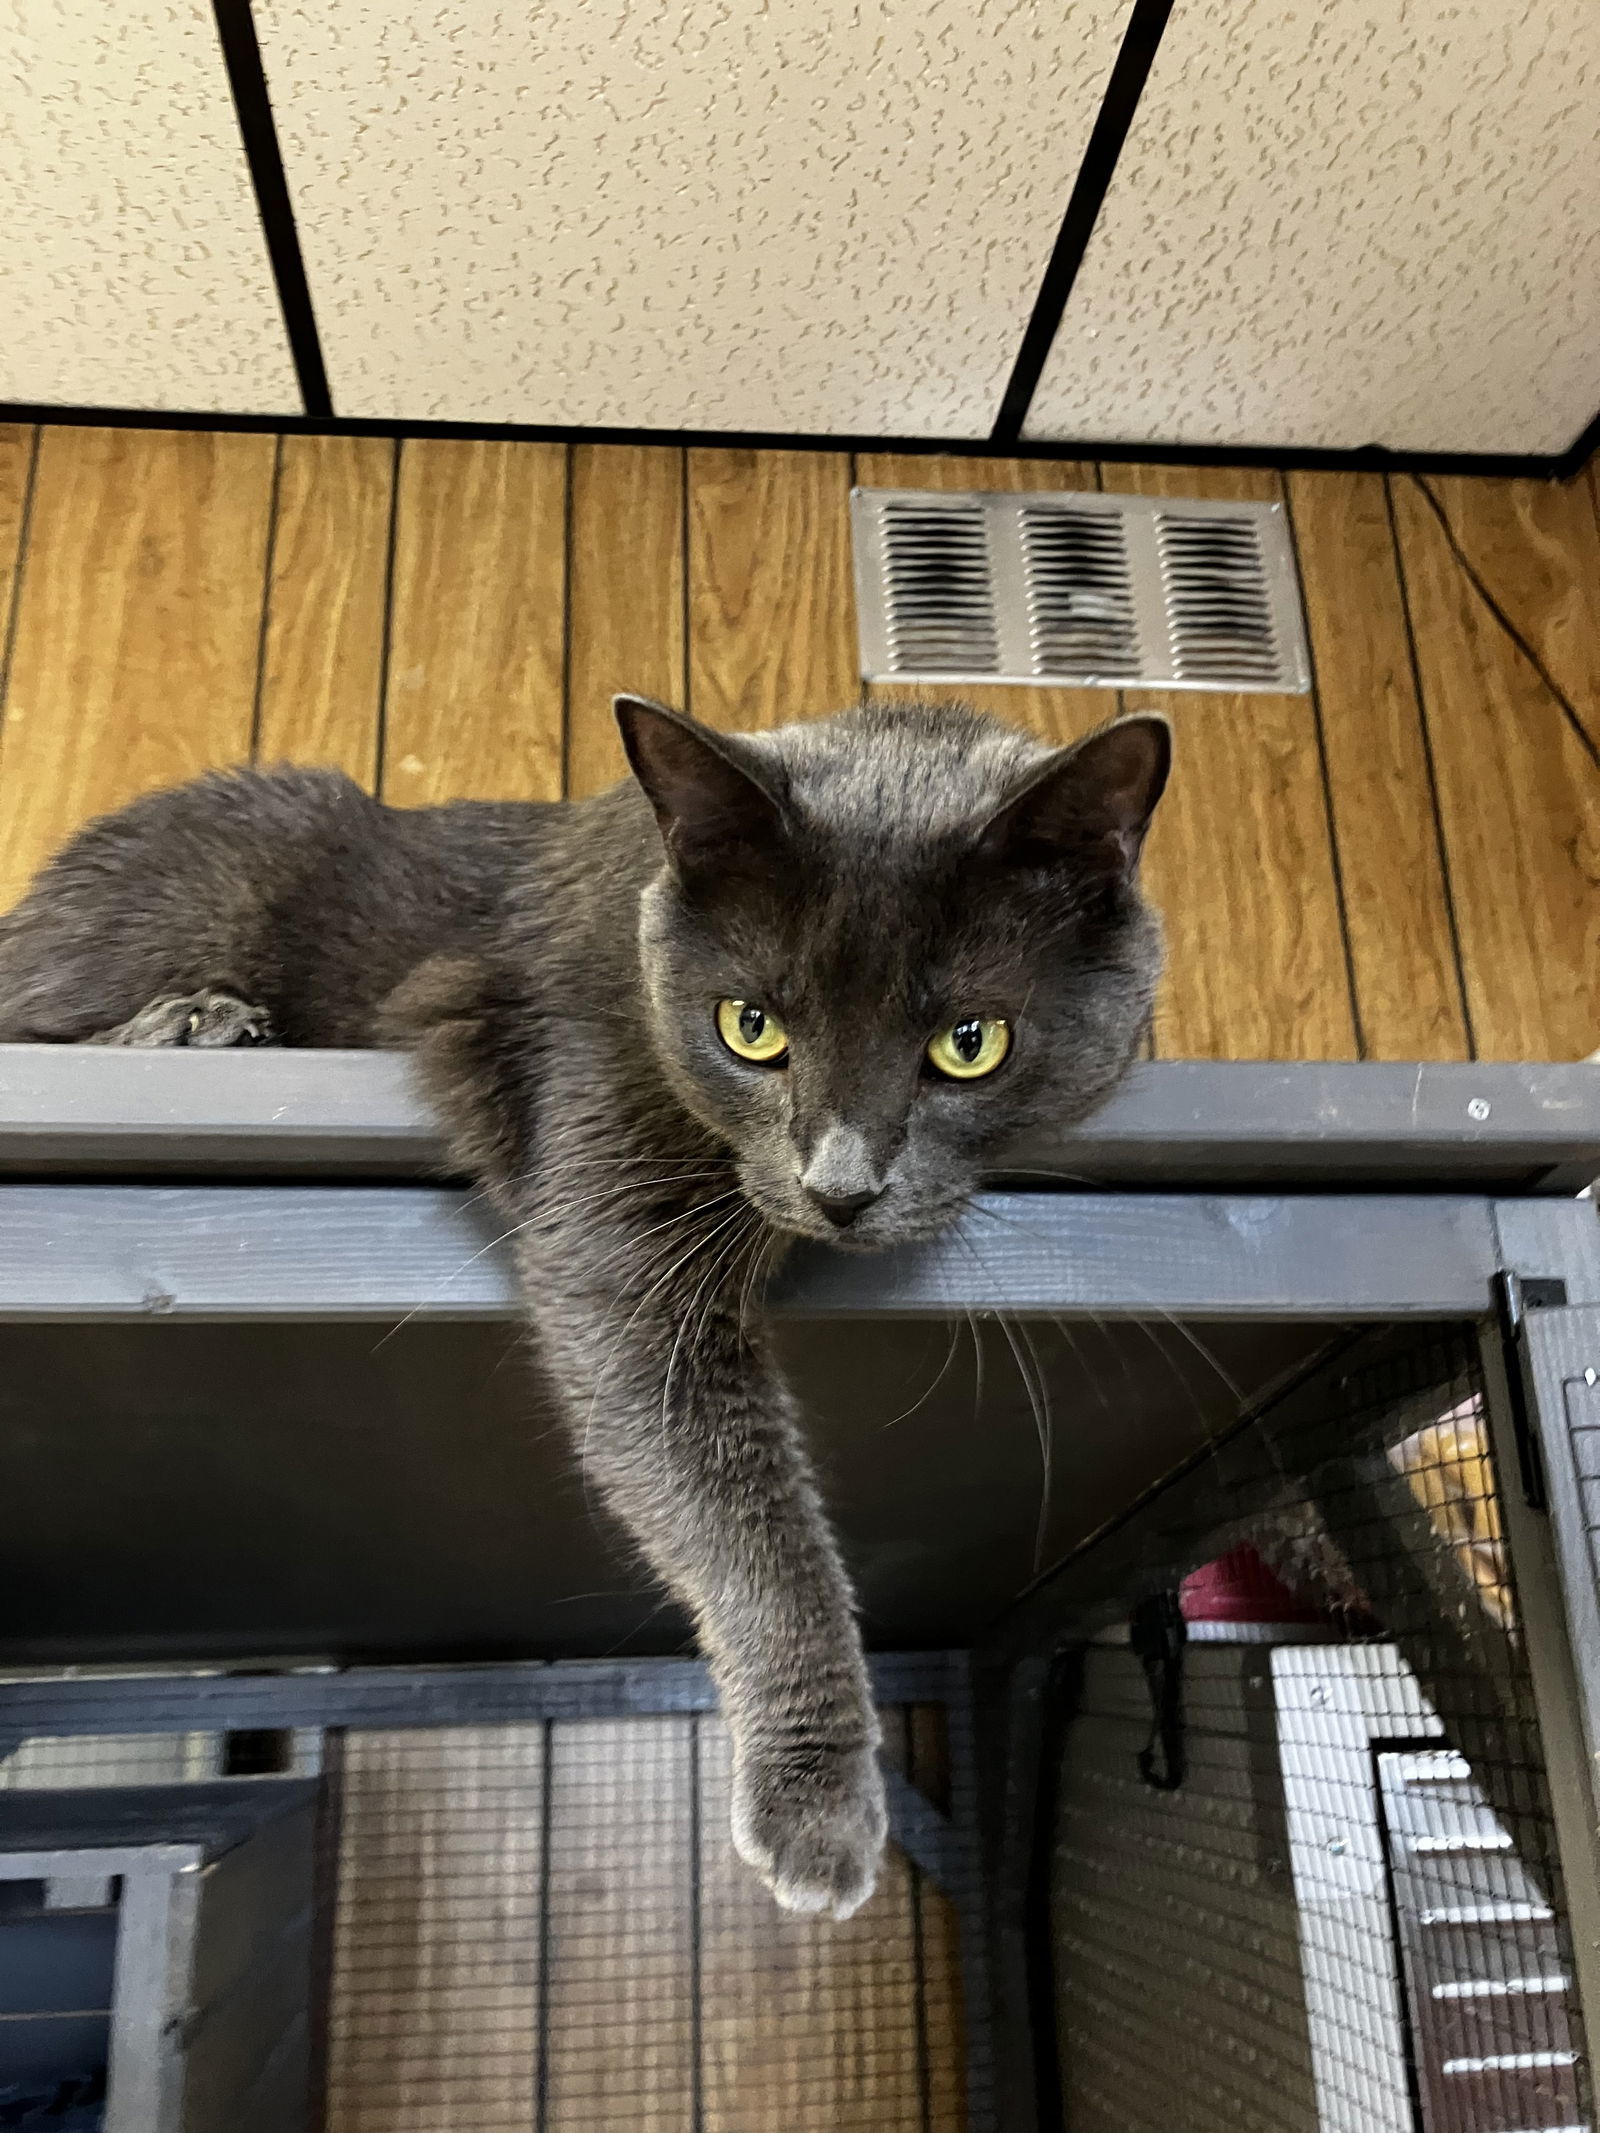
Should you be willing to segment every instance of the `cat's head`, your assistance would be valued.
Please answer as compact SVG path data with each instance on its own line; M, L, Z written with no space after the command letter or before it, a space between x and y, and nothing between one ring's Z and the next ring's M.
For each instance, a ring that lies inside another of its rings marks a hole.
M1168 774L1170 730L1157 716L1120 719L1072 747L1052 750L959 705L874 706L758 735L723 737L643 699L620 697L616 709L632 768L654 807L667 861L641 899L642 962L652 1034L663 1067L687 1108L735 1150L746 1196L777 1228L869 1250L935 1233L957 1215L982 1175L1025 1135L1076 1121L1112 1088L1140 1048L1160 963L1159 929L1135 880L1143 836Z

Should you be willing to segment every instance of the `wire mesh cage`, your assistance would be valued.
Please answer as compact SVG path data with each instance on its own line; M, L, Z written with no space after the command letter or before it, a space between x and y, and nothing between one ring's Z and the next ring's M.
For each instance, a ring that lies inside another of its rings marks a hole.
M954 2128L965 2124L959 1929L949 1900L896 1848L870 1905L844 1925L782 1914L734 1855L727 1835L729 1755L726 1731L713 1717L692 1715L347 1734L342 1743L327 2000L326 2123L331 2132L467 2124L488 2129L736 2126ZM937 1711L887 1711L891 1746L936 1776L941 1746Z
M1477 1337L1468 1327L1362 1337L1342 1358L1232 1435L1140 1508L1108 1545L1087 1552L1078 1583L1082 1634L1067 1661L1053 1771L1050 1912L1062 2122L1068 2133L1189 2133L1572 2133L1591 2124L1588 2061L1575 1997L1570 1929L1521 1603L1507 1538Z
M973 1878L931 1873L904 1844L891 1843L875 1896L847 1923L783 1914L733 1852L728 1832L731 1757L727 1730L709 1708L584 1717L563 1718L29 1737L0 1765L13 1806L49 1827L62 1800L112 1816L158 1870L183 1799L318 1778L310 1946L295 1987L311 2062L296 2115L270 2133L575 2133L582 2128L906 2128L908 2133L957 2133L968 2126L983 2053L973 2049L964 1967L973 1960ZM31 2058L0 2070L0 2124L117 2133L145 2122L118 2105L118 2021L108 1951L119 1944L127 1877L79 1886L57 1875L13 1885L0 1936L27 1928L27 1975L0 1950L0 2044L4 2043L6 1977L29 1999ZM940 1700L884 1704L885 1760L940 1821L963 1809L968 1751L963 1713ZM221 2118L189 2099L186 2068L174 2074L163 2129L241 2133L259 2081L244 2047L245 2079ZM108 1956L92 1981L41 1983L40 1966L76 1933ZM961 1678L936 1660L909 1662L913 1687ZM198 2034L182 1983L161 2019ZM632 1682L646 1703L658 1670L644 1662ZM262 2037L260 2079L270 2076L277 2035ZM682 1686L670 1667L660 1671L663 1704ZM460 1669L456 1684L470 1702L475 1670ZM0 1891L7 1830L0 1816Z
M1478 1329L1444 1323L1349 1333L1309 1323L1259 1357L1251 1420L1195 1403L1169 1353L1147 1379L1117 1371L1149 1471L1179 1440L1161 1405L1179 1412L1189 1464L1041 1581L1062 1594L1047 1643L1061 1653L1046 1773L1048 1959L1026 1989L1054 2011L1058 2095L1037 2123L1082 2133L1587 2133L1592 2121L1569 1916L1531 1663L1539 1645L1520 1575ZM117 1801L158 1851L177 1797L300 1791L308 1901L279 1919L294 1947L308 2076L258 2133L798 2132L979 2133L1013 2121L993 2093L1010 2080L1001 1932L985 1934L975 1835L998 1805L987 1717L975 1757L966 1654L939 1650L877 1659L895 1835L874 1900L845 1925L779 1913L728 1839L729 1747L703 1667L668 1659L422 1668L299 1666L17 1679L15 1708L41 1714L0 1767L0 1836L8 1802ZM35 2067L0 2112L57 2104L61 2124L114 2133L116 2008L62 2003L47 2018L97 2017L52 2092ZM13 1897L11 1918L34 1936L107 1945L126 1891L77 1884L68 1870ZM187 2133L247 2133L286 2026L264 1993L233 2115L171 2117ZM165 2007L185 2048L206 2037L180 1987ZM1182 1345L1216 1379L1210 1329L1194 1324ZM1032 1815L1032 1777L1000 1776Z

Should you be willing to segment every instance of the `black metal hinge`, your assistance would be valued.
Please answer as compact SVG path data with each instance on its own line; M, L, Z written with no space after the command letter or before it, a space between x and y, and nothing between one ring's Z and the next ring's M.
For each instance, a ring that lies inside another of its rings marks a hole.
M1183 1697L1183 1664L1188 1631L1176 1591L1158 1594L1139 1602L1129 1621L1129 1642L1144 1668L1152 1706L1152 1727L1148 1745L1137 1755L1138 1770L1145 1783L1158 1790L1173 1791L1182 1787L1186 1768Z
M1534 1393L1526 1336L1526 1314L1531 1310L1560 1307L1568 1302L1566 1283L1558 1278L1523 1276L1503 1270L1495 1276L1493 1285L1497 1320L1500 1334L1522 1493L1528 1508L1540 1512L1548 1511L1548 1492L1541 1450L1533 1421Z

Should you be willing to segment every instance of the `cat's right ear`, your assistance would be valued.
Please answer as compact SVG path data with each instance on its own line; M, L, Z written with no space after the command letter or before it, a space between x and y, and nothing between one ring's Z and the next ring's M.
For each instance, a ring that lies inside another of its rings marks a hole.
M1168 780L1172 750L1170 724L1160 714L1138 713L1115 719L1082 740L1047 757L986 825L980 843L991 853L1028 864L1046 865L1065 857L1130 875L1135 872L1150 819Z
M630 768L652 804L670 858L683 873L708 864L725 864L738 856L770 860L783 835L781 804L737 741L712 732L679 713L641 697L619 694L612 703Z

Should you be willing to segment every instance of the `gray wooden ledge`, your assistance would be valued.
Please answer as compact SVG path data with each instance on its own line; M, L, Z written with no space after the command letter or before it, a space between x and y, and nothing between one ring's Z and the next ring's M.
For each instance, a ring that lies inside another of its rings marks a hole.
M1431 1190L1571 1194L1600 1174L1600 1067L1584 1064L1262 1064L1201 1062L1144 1065L1095 1117L1075 1131L1041 1136L1013 1150L994 1181L1075 1187ZM348 1051L147 1052L48 1046L0 1046L0 1175L424 1178L440 1176L446 1156L401 1054Z
M1495 1272L1510 1263L1501 1216L1516 1218L1522 1272L1575 1268L1600 1296L1600 1225L1592 1202L1421 1195L1229 1195L984 1193L953 1232L925 1245L870 1256L799 1246L772 1285L771 1306L778 1314L808 1318L1007 1316L1315 1318L1332 1320L1475 1316L1488 1310ZM0 1321L463 1321L510 1318L518 1309L509 1258L482 1203L457 1190L403 1185L35 1183L0 1184Z

